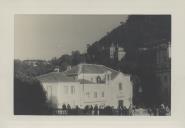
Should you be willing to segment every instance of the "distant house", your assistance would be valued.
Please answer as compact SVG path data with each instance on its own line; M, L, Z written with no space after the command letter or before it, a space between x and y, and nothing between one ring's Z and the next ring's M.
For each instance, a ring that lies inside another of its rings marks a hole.
M47 61L43 60L24 60L23 62L31 66L35 67L39 65L40 64L45 64L46 65L51 64Z
M72 107L78 106L82 108L87 105L99 105L97 106L106 105L112 106L115 108L119 107L117 106L119 105L123 105L127 107L127 109L131 103L132 105L132 97L133 93L132 88L132 84L130 80L130 76L109 68L103 65L89 64L80 64L78 65L73 67L64 72L53 72L43 75L37 77L38 80L40 80L47 94L48 103L49 101L54 107L58 108L62 108L63 103L64 104L68 104Z

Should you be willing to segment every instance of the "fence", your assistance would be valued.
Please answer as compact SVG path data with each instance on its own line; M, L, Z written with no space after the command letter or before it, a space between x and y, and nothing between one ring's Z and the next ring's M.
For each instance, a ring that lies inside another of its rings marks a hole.
M90 110L82 109L67 109L69 110L65 109L67 110L59 109L53 109L52 112L53 115L130 115L128 110L121 110L123 111L116 109L105 108L105 109Z

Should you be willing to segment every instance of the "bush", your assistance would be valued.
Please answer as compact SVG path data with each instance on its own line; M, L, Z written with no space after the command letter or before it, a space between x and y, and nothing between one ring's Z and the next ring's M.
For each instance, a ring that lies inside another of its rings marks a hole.
M19 77L15 75L14 80L14 114L17 115L34 115L49 114L48 112L49 110L46 103L46 96L41 84L40 83L40 82L32 78L20 76Z

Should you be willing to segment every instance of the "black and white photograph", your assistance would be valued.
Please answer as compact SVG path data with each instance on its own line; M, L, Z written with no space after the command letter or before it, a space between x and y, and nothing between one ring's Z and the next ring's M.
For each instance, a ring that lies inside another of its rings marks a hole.
M139 14L135 15L129 14L107 14L105 15L101 14L97 15L93 14L84 15L76 14L14 14L14 45L13 100L13 109L14 115L29 115L80 116L167 116L171 116L171 43L171 15L163 14Z

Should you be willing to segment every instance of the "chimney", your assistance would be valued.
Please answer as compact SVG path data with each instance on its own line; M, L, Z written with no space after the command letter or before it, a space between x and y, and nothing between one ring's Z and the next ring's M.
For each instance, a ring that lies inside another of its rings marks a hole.
M55 67L54 70L54 72L60 72L60 68L59 67Z

